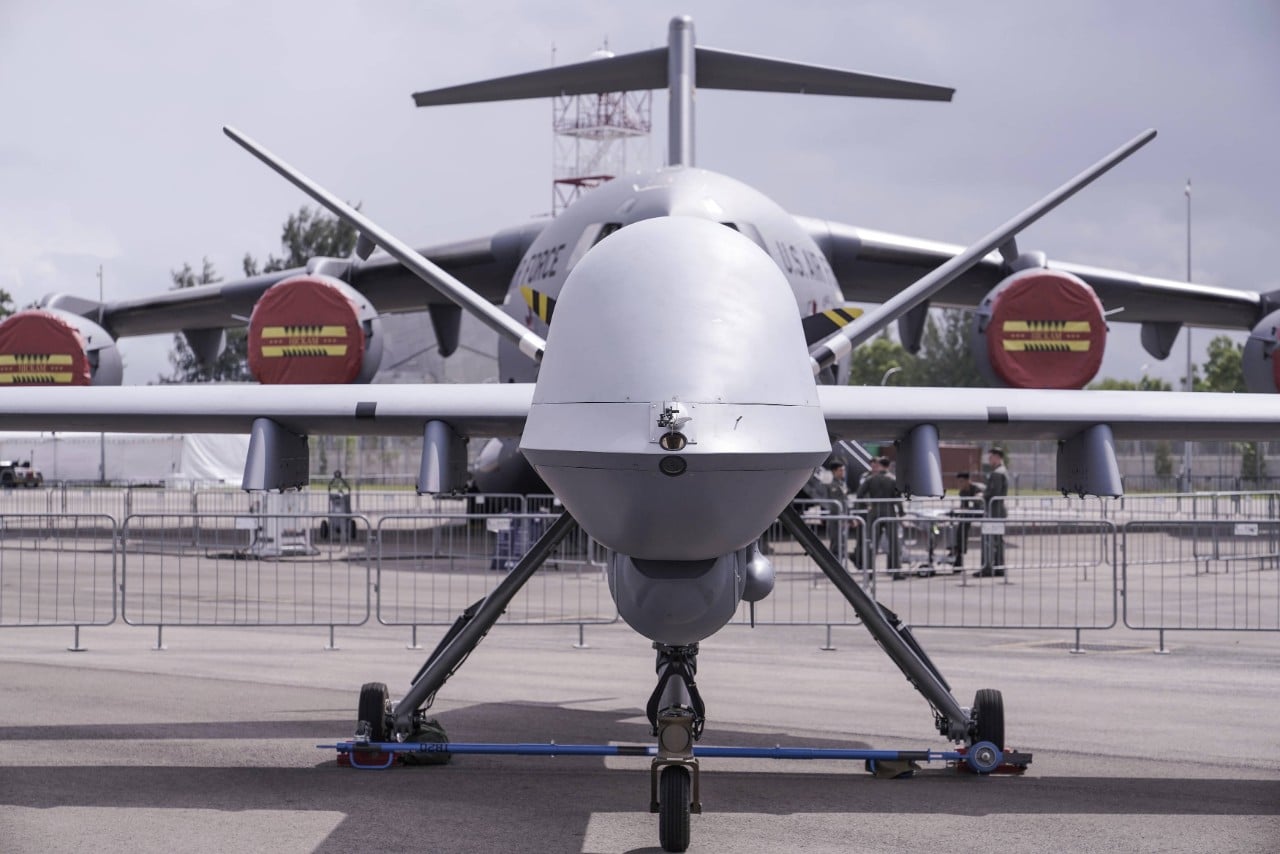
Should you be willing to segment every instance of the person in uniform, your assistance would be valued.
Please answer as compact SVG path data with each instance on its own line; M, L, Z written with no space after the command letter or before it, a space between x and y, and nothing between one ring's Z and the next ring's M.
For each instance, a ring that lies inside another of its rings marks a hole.
M988 455L988 462L991 468L987 481L984 494L986 517L998 521L1000 533L983 533L983 563L981 569L973 573L977 577L997 577L1005 575L1005 567L1003 521L1007 516L1007 508L1004 500L1008 493L1008 471L1004 463L1004 452L998 448L992 448Z
M983 486L971 481L969 472L959 472L956 476L959 496L961 500L959 509L954 513L957 518L955 543L952 553L954 567L962 569L967 548L971 525L970 519L980 517L983 512Z
M900 565L899 542L896 518L902 515L901 495L893 475L889 473L890 460L883 456L873 461L872 473L859 484L856 497L864 500L866 511L866 527L871 544L868 568L874 569L876 552L884 541L889 568L896 568ZM879 526L875 523L882 519L896 520Z
M826 498L830 503L825 508L828 512L842 518L827 521L831 553L843 562L847 541L847 529L848 497L847 470L845 461L837 458L827 465L831 475L831 481L826 488Z

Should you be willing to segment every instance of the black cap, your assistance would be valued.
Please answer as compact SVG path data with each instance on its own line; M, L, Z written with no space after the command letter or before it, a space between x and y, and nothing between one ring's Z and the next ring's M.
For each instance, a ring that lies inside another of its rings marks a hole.
M960 479L966 479L966 480L970 478L970 475L968 471L957 472L956 477Z

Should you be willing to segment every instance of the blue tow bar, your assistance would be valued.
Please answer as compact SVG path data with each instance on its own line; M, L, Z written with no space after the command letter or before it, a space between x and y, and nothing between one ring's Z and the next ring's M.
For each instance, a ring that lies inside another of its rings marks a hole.
M966 750L891 750L773 747L695 746L693 752L698 759L714 757L807 760L860 760L869 763L882 762L950 762L980 774L988 774L1003 770L1014 774L1023 770L1031 763L1031 754L1002 751L990 742L978 742ZM383 769L392 766L398 754L446 753L460 755L601 756L655 757L659 754L656 746L636 745L589 745L525 743L420 743L345 741L316 747L335 751L347 757L352 767L367 770Z

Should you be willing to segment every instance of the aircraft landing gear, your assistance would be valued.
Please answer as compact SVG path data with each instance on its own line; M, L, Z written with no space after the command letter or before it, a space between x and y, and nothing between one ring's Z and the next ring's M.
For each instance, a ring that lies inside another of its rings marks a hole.
M693 754L694 744L701 736L705 719L705 706L698 691L695 680L698 645L674 646L656 643L658 682L645 708L654 734L658 738L657 755L651 763L651 812L659 813L659 841L664 851L681 852L687 850L690 840L690 814L701 813L699 764Z
M873 637L932 707L939 732L952 740L974 747L993 747L997 754L1004 749L1004 718L1001 694L991 688L977 691L972 711L962 708L951 692L950 686L916 641L910 630L893 612L876 601L858 586L824 544L802 520L791 506L778 518L844 596Z
M408 692L393 708L386 700L386 686L381 683L368 683L361 689L357 725L360 730L367 728L370 741L404 741L420 731L425 721L425 715L437 692L462 664L505 610L511 600L529 580L573 526L574 519L566 512L561 514L489 595L465 610L431 654L416 675Z

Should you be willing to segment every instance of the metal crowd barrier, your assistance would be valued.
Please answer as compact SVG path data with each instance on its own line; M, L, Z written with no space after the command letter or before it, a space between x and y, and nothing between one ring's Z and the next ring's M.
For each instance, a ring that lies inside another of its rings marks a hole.
M230 491L66 488L0 491L0 627L107 626L120 614L129 625L156 627L159 646L164 626L329 626L357 626L375 615L380 625L413 627L445 625L492 590L560 507L552 497L498 496L420 497L409 491L383 490L358 493L360 512L335 513L324 491L262 495ZM1280 493L1129 497L1125 502L1031 497L1009 498L1005 519L976 518L955 499L903 502L903 514L868 521L869 502L799 501L803 517L841 557L848 572L905 622L917 627L1069 629L1104 630L1117 625L1163 633L1167 630L1280 630ZM580 531L566 540L502 618L505 624L596 624L619 619L607 585L605 550ZM776 570L775 591L753 609L743 604L734 624L850 626L858 620L845 601L780 526L774 525L760 541ZM1001 577L973 577L998 542L1004 547ZM81 510L119 506L145 510L122 516ZM964 530L963 571L956 572L955 551Z
M1221 519L1132 521L1121 526L1125 558L1123 582L1125 592L1124 623L1128 628L1160 631L1162 649L1165 630L1280 631L1280 519Z
M162 646L164 626L329 626L331 644L334 627L364 625L371 612L371 577L367 520L357 515L271 514L185 514L134 515L126 518L121 530L121 615L128 625L157 627L157 646ZM320 522L334 523L328 540L320 537Z
M380 520L377 531L377 618L380 624L406 626L451 625L464 609L487 596L555 518L551 514L388 516ZM513 601L499 622L506 624L596 624L616 622L618 615L607 585L604 549L577 528L555 549L545 564Z
M0 627L75 627L76 641L72 648L79 650L79 627L110 625L115 621L117 612L116 522L111 516L88 514L34 514L4 513L0 516Z

